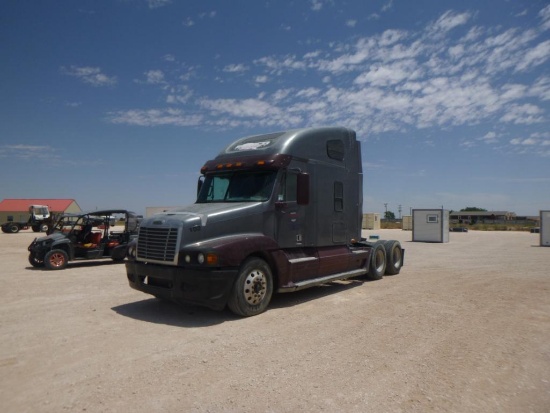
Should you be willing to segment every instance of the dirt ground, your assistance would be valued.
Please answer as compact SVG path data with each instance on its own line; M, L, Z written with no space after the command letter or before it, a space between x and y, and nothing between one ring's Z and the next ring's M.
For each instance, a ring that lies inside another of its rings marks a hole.
M502 232L451 233L449 244L413 243L411 231L383 230L363 233L401 241L406 250L404 267L399 275L372 282L351 281L341 282L290 294L276 295L267 311L257 317L239 318L230 313L167 303L128 288L124 265L103 261L73 263L64 271L35 270L27 262L27 248L36 233L0 234L0 404L4 412L359 412L550 412L550 248L539 247L539 234Z

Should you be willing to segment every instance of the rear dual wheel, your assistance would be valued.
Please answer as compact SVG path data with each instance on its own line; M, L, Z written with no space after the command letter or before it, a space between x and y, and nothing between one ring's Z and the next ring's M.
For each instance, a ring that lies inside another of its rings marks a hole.
M364 277L369 280L377 280L382 279L384 274L386 270L386 251L382 243L377 242L372 246L372 250L370 262L368 264L368 271Z
M403 253L400 242L395 240L383 241L386 254L386 266L385 275L394 275L399 274L401 268L403 264Z

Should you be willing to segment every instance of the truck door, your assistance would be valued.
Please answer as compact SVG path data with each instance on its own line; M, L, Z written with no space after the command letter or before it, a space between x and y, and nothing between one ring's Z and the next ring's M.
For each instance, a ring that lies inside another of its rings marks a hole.
M306 246L306 235L304 225L305 220L306 206L298 205L297 200L297 172L286 170L282 174L276 201L277 231L277 242L281 248L291 248Z

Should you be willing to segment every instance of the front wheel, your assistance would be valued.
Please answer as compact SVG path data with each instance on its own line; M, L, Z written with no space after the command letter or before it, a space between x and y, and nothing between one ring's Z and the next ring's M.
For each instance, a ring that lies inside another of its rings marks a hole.
M44 260L45 267L50 270L60 270L66 268L68 261L68 256L66 252L62 250L56 249L57 250L52 250L46 253Z
M264 260L257 258L250 258L243 263L230 295L228 302L228 306L232 312L238 315L247 317L256 315L262 313L267 307L271 299L273 291L273 280L271 270L269 266Z
M40 259L37 258L35 254L31 252L29 255L28 260L30 264L34 267L39 268L44 266L44 261Z

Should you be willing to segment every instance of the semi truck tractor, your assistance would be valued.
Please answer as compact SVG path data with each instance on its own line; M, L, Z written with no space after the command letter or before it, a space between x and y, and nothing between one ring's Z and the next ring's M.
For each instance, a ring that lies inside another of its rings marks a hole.
M163 299L206 306L218 310L227 307L239 316L253 316L265 311L274 293L285 293L352 277L360 277L372 280L399 273L404 262L404 251L398 241L377 241L373 243L361 238L363 176L360 144L353 130L339 127L301 129L242 138L232 143L201 168L196 202L186 207L157 214L142 221L136 241L129 246L129 258L125 265L130 287Z
M50 212L48 206L44 205L30 205L28 210L29 212L29 218L25 221L9 221L1 225L1 228L4 233L16 233L21 230L25 230L30 227L35 232L46 232L53 226L55 217Z

